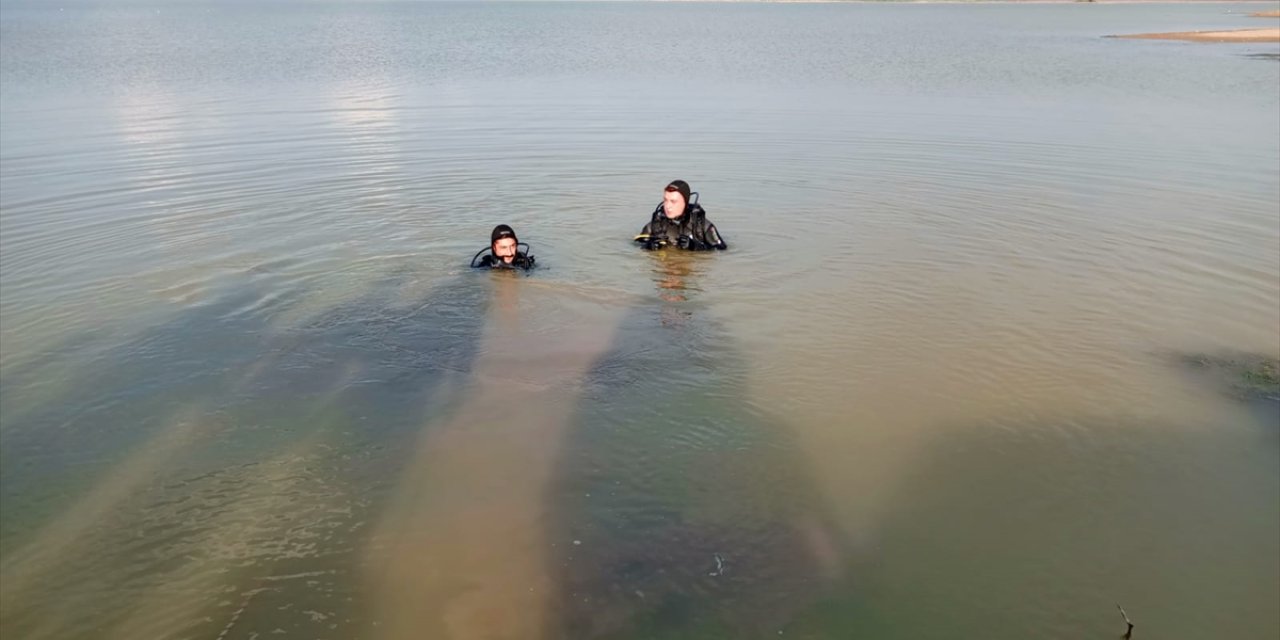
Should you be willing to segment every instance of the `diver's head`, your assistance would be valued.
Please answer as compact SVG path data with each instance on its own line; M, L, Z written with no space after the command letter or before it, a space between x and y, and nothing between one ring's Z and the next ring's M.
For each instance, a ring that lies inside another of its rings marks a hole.
M495 227L491 234L491 248L493 255L504 263L511 264L517 256L518 246L518 240L513 229L509 225L502 224Z
M664 213L668 219L677 219L683 215L687 206L691 193L689 184L682 180L674 180L664 188L663 208Z

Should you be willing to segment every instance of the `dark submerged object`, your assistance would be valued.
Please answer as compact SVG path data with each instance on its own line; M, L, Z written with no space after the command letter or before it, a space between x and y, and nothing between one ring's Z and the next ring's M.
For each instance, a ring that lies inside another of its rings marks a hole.
M1280 359L1261 354L1243 353L1226 353L1217 355L1205 354L1183 354L1179 356L1183 365L1194 371L1200 372L1229 395L1242 400L1261 400L1280 403Z
M739 640L775 638L794 624L814 624L826 599L840 587L845 559L841 535L812 477L801 445L784 424L751 407L749 391L743 384L744 356L722 324L709 319L675 325L667 321L671 305L637 306L620 322L613 347L585 374L578 406L562 445L562 456L547 494L552 581L559 591L542 636L550 638L629 640L671 638Z

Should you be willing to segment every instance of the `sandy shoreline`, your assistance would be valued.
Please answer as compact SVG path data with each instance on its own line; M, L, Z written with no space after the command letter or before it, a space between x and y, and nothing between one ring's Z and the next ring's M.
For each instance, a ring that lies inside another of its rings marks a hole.
M1132 39L1148 39L1177 40L1199 42L1267 43L1280 43L1280 28L1264 28L1262 29L1246 29L1222 31L1201 31L1118 35L1109 37Z

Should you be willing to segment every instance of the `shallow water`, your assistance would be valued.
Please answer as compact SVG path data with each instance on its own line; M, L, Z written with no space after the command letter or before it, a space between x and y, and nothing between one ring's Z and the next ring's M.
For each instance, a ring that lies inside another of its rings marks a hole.
M1280 84L1275 47L1104 39L1105 34L1254 27L1260 4L990 5L531 3L0 3L0 19L0 635L33 638L679 637L1068 638L1119 636L1121 602L1144 638L1276 638L1280 630L1280 414L1274 401L1237 398L1227 381L1186 366L1188 354L1280 354ZM689 179L732 248L721 255L642 254L628 244L672 177ZM498 221L513 224L541 265L532 277L468 272L464 264Z

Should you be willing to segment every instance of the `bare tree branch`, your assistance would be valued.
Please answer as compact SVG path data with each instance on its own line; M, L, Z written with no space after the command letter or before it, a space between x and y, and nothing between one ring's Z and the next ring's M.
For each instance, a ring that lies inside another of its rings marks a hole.
M1116 605L1122 615L1124 621L1127 625L1127 629L1123 636L1122 636L1124 640L1131 640L1133 630L1135 625L1130 620L1122 606L1117 603Z

